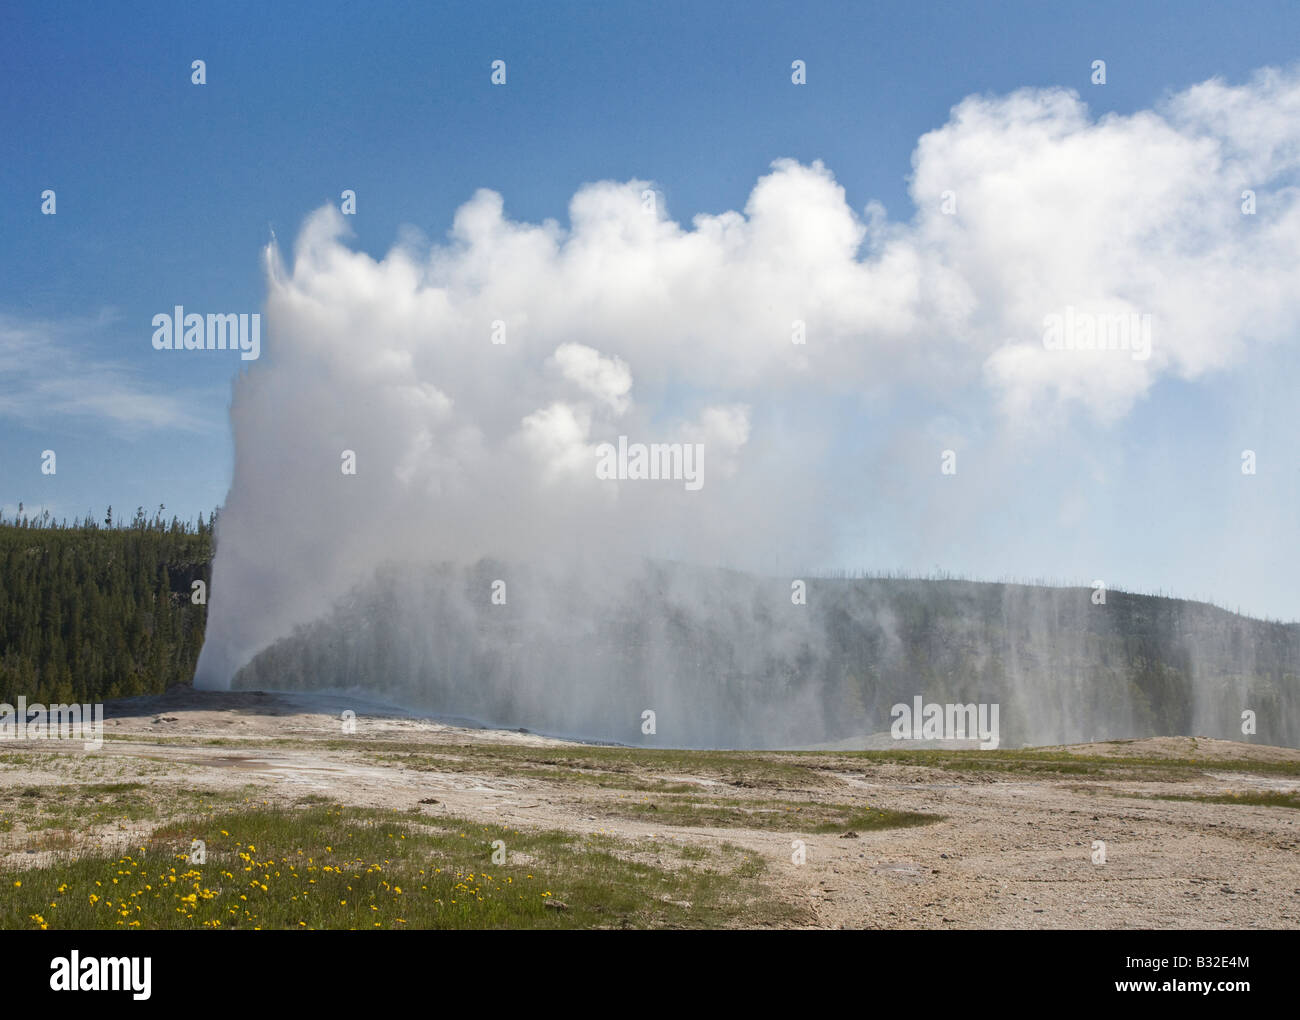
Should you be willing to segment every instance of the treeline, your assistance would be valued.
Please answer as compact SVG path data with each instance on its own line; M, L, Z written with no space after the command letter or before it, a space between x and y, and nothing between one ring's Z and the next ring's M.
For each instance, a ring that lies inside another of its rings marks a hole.
M30 703L90 703L110 698L160 692L172 684L191 680L203 639L215 516L191 522L163 518L163 505L150 517L141 506L130 519L115 520L111 506L102 521L89 514L72 522L55 522L47 512L32 517L20 506L14 519L0 514L0 701L13 705L21 694ZM203 603L193 602L195 580L203 582Z

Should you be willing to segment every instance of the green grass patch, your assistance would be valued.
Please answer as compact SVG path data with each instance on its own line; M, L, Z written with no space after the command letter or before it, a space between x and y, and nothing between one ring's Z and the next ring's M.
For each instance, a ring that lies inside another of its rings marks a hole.
M1199 776L1208 770L1300 777L1300 761L1259 761L1206 758L1111 757L1095 755L1079 755L1056 751L1012 750L982 751L891 750L840 753L841 767L847 767L851 759L860 769L863 763L920 766L965 772L994 771L1030 775L1092 776L1118 781L1150 780L1175 781Z
M1139 799L1156 799L1173 801L1277 807L1300 809L1300 794L1280 791L1266 792L1230 792L1219 794L1191 795L1172 795L1160 794L1143 796Z
M826 776L784 752L672 750L610 746L568 745L539 747L484 743L480 744L434 745L414 750L410 744L369 742L362 748L345 740L332 739L324 743L331 749L362 749L376 763L426 771L465 772L491 771L550 782L579 782L603 788L671 792L682 792L699 787L697 783L681 783L674 776L691 776L739 787L757 786L784 788L815 789L828 785Z
M5 844L0 849L13 850L74 850L80 839L96 829L143 821L156 821L183 816L198 816L228 810L240 803L263 803L256 787L247 785L240 790L219 792L171 785L151 785L130 781L25 787L0 796L0 833L11 833L19 826L26 835Z
M29 831L53 829L77 830L110 823L145 820L157 817L157 809L144 783L106 783L39 787L28 787L3 799L7 817L22 824Z
M650 799L604 802L596 809L613 816L658 822L668 826L740 828L759 830L823 833L853 831L871 831L928 824L940 820L941 815L896 811L842 803L793 802L763 799L741 799L703 796L685 797L672 796Z
M732 848L720 847L703 859L654 840L634 844L557 832L524 832L444 817L415 819L397 812L326 806L245 810L161 827L142 847L118 856L84 856L33 870L0 872L0 887L7 893L0 909L0 926L7 928L115 929L276 928L449 928L717 927L738 924L777 925L807 920L804 909L781 903L762 881L765 863ZM190 861L193 839L206 843L206 861ZM493 864L494 841L504 843L505 863ZM660 866L639 858L648 854L673 858Z

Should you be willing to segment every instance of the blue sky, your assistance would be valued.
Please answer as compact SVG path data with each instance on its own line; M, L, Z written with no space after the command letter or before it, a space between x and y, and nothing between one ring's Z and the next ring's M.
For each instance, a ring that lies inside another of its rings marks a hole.
M476 188L498 190L512 220L565 222L569 199L585 181L655 180L675 220L742 207L757 178L779 157L825 161L856 210L877 199L895 222L914 216L906 184L918 137L945 124L951 107L972 93L1004 94L1026 85L1077 88L1096 115L1133 112L1213 75L1240 82L1258 67L1294 65L1300 33L1300 7L1293 3L1227 5L1147 3L886 5L858 3L525 4L101 4L10 2L0 13L0 322L30 341L0 354L0 497L0 505L50 506L58 517L160 504L187 518L223 502L231 480L230 385L245 363L221 351L173 358L150 347L151 317L179 303L198 311L256 311L267 293L259 253L272 233L290 243L307 215L351 187L358 194L354 247L381 256L409 225L438 241ZM1241 595L1169 570L1129 516L1142 505L1186 510L1184 490L1165 476L1186 452L1221 444L1230 457L1251 377L1225 376L1199 387L1164 381L1106 441L1124 448L1144 500L1096 528L1131 583L1242 602ZM907 563L988 573L987 562L961 547L908 552ZM1288 616L1300 615L1300 603L1279 584L1243 607ZM1099 56L1108 62L1107 87L1089 88L1089 64ZM53 372L69 381L34 398L23 390ZM489 64L499 57L509 64L506 88L489 84ZM790 88L790 61L807 61L808 86ZM48 187L57 192L57 215L41 216L39 195ZM58 453L57 475L40 474L41 450ZM206 60L207 85L190 85L190 63ZM1012 568L1028 574L1043 556L1026 554ZM1071 574L1071 563L1048 563L1041 574ZM1193 534L1169 523L1184 548ZM1206 507L1231 497L1211 492Z

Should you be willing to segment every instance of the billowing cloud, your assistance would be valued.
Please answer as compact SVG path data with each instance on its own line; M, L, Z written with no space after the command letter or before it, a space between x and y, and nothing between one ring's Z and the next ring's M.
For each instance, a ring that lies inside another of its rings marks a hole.
M1014 434L1017 423L1077 417L1102 427L1125 416L1164 379L1198 380L1294 335L1300 320L1300 76L1271 70L1238 87L1210 81L1133 115L1093 118L1077 93L1053 88L966 99L915 147L911 188L918 215L900 224L875 203L856 213L828 167L780 160L757 182L743 209L674 223L643 202L644 181L583 185L571 202L568 227L511 221L500 195L480 190L457 212L448 242L425 251L404 243L380 260L347 247L345 218L329 207L310 216L286 265L278 248L268 250L267 336L262 360L235 384L236 470L221 525L201 683L222 685L255 650L330 606L382 562L669 557L751 567L833 561L838 528L865 511L848 499L835 445L873 409L886 405L902 446L929 432L957 449L975 432ZM620 439L647 444L702 443L706 484L696 491L662 481L599 479L594 469L597 448ZM1044 343L1051 319L1079 331L1067 344ZM341 472L343 451L356 453L357 474ZM1254 192L1255 215L1243 213L1244 191Z

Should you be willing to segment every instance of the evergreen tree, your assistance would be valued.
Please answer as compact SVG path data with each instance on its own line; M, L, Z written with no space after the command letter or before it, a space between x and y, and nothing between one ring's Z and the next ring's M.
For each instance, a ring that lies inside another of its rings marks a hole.
M15 703L20 694L32 702L90 702L116 696L160 692L170 685L192 679L204 632L206 607L191 604L190 582L209 579L212 545L210 529L177 520L164 521L162 504L151 521L140 508L129 527L114 526L112 508L107 508L102 528L91 512L71 525L54 522L47 514L30 520L21 506L13 521L0 520L0 702Z

